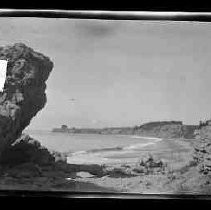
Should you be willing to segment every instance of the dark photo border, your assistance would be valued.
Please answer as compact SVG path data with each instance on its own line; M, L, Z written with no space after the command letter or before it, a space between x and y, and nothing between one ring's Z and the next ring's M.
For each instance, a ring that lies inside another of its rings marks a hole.
M199 207L203 206L203 204L211 203L211 196L203 195L160 195L156 194L146 195L139 194L105 193L81 192L82 193L70 192L60 192L38 191L30 191L0 190L0 202L6 203L15 206L19 204L22 205L23 203L27 204L26 207L30 207L27 205L33 205L39 208L40 202L46 202L46 206L50 205L54 207L60 208L64 207L69 208L71 204L74 207L82 204L78 201L82 201L83 205L92 203L96 203L108 205L112 205L114 204L118 206L129 200L141 200L142 204L150 206L151 205L157 208L157 204L160 204L164 200L170 201L170 206L166 206L171 207L174 203L183 202L188 205L196 202L200 202ZM167 12L164 9L155 11L143 11L131 11L131 8L124 11L116 11L107 9L95 10L79 10L49 9L24 9L8 8L6 9L0 9L0 17L32 17L55 18L64 18L87 19L98 19L121 20L131 20L168 21L184 21L207 22L211 22L211 14L209 6L206 12L194 11L188 11L180 10L179 13L177 8L176 12L172 10ZM100 208L98 205L96 208ZM10 201L14 201L14 203Z

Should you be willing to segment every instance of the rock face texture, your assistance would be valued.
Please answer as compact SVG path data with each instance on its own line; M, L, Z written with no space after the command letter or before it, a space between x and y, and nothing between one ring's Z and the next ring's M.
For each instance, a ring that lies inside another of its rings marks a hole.
M14 142L11 146L7 148L2 152L2 156L0 160L0 165L3 166L11 167L27 163L34 164L41 166L45 165L54 164L56 161L54 155L50 152L49 152L47 148L44 147L36 140L27 135L24 134Z
M159 122L152 122L144 124L136 128L135 133L137 135L147 136L151 136L163 138L185 138L190 139L194 138L194 132L197 127L198 126L190 125L182 125L184 124L180 121L161 121Z
M194 159L198 164L199 171L205 174L211 174L211 122L209 121L207 121L204 125L200 127L196 134L196 138L197 138L196 142L194 146L194 156L193 154Z
M139 126L131 127L121 127L99 128L56 128L51 131L56 132L67 132L74 133L95 134L109 134L116 135L114 134L123 135L136 135L152 137L169 138L178 138L191 139L195 138L194 133L194 131L199 127L195 125L183 125L182 121L154 121L156 122L151 122L143 124Z
M32 49L21 43L17 43L12 46L0 47L0 59L8 61L6 78L4 87L3 92L0 93L0 158L2 152L9 146L19 137L26 126L28 126L31 120L44 106L46 102L46 96L45 92L46 86L46 81L53 67L52 61L47 57L37 52Z
M164 138L178 138L182 137L182 122L178 121L162 121L160 122L152 122L144 124L139 127L136 132L137 135L150 136L152 136Z

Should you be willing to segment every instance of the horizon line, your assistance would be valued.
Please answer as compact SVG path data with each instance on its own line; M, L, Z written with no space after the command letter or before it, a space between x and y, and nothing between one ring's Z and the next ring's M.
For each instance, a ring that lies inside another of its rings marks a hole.
M80 127L72 126L67 128L70 129L74 129L72 128L79 129L99 129L116 128L130 128L138 126L141 126L149 123L160 122L177 122L177 123L181 122L183 124L181 125L192 126L198 126L200 121L199 120L198 124L194 123L189 124L185 123L184 125L183 121L175 120L162 120L160 121L148 121L144 123L140 124L124 126L112 126L96 127L84 127L78 126ZM51 131L56 128L57 130L57 128L61 128L62 125L67 125L65 124L61 124L60 127L53 127L48 129L34 128L28 128L28 129L26 128L25 130L34 130L34 131L36 130ZM207 121L206 119L205 121Z

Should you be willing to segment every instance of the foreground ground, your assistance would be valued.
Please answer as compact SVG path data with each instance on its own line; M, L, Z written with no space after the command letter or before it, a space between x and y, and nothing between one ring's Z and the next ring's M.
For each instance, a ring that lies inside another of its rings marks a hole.
M150 154L157 159L160 159L164 162L168 164L166 173L150 174L147 175L145 174L139 176L129 177L115 176L117 177L105 176L99 178L80 173L76 179L77 181L81 181L95 184L98 186L113 188L117 191L123 192L134 193L172 193L202 193L198 191L193 192L194 188L194 184L198 184L198 180L201 175L198 172L196 166L191 166L193 149L192 145L193 141L171 139L170 141L166 139L157 143L153 145L147 146L137 151L132 154L114 155L110 156L110 158L122 158L122 164L115 164L115 167L126 164L128 167L136 165L137 161L148 154Z
M94 175L88 172L86 168L90 165L84 167L81 166L80 170L73 172L66 170L56 168L54 169L46 167L39 173L35 166L27 164L10 169L1 171L0 180L0 189L38 190L61 191L82 191L88 192L92 191L99 192L112 192L154 194L166 193L177 194L189 193L204 194L211 194L211 178L198 173L197 167L192 160L193 145L194 140L171 139L171 140L166 139L155 144L147 146L132 153L118 153L110 154L109 159L115 158L122 159L121 163L106 163L106 167L115 169L123 167L127 169L133 168L137 165L138 160L150 153L154 157L163 161L167 166L164 173L151 173L147 174L141 173L137 175L126 175L119 173L108 173L104 175Z

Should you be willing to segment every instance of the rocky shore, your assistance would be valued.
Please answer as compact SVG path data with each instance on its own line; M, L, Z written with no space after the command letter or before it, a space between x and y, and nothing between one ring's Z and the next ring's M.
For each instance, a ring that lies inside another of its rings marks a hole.
M145 153L141 153L140 159L132 163L110 164L72 164L68 163L65 155L60 153L48 150L37 141L26 135L22 135L5 153L4 158L1 160L0 189L7 189L57 191L86 191L104 192L159 193L181 193L179 187L183 189L184 180L190 180L190 176L196 178L195 163L191 163L191 147L188 147L189 143L177 143L182 141L180 140L159 142L157 146L153 150L152 146L145 148ZM172 158L172 151L177 144L177 154ZM190 175L190 168L193 172L195 176ZM192 187L188 192L192 192ZM189 178L186 177L189 172ZM169 150L167 153L167 147Z
M8 61L8 65L5 85L2 93L0 93L0 189L36 190L53 191L82 191L144 193L168 193L179 194L184 193L211 194L210 159L210 150L211 128L209 122L199 128L198 133L198 140L186 140L192 138L195 127L188 127L181 124L181 122L162 122L150 123L133 129L136 135L144 135L166 138L163 140L139 150L140 158L130 163L108 164L75 164L67 163L67 155L58 152L50 151L44 147L36 140L27 135L21 133L29 124L31 120L44 106L46 102L46 96L45 92L47 80L53 67L52 61L47 57L20 43L12 45L0 48L0 59L4 59ZM123 134L132 132L130 128L126 128Z
M6 150L0 162L1 167L0 182L0 189L8 189L49 190L66 190L75 191L79 190L86 191L101 191L116 192L120 189L112 189L112 186L108 187L108 183L104 186L97 185L89 180L87 183L87 179L91 178L94 180L101 180L106 178L106 177L112 180L125 178L129 179L142 176L150 175L157 176L164 175L169 172L166 164L159 159L155 159L152 155L148 155L133 164L109 165L87 164L82 165L78 164L67 164L65 155L57 152L47 150L37 141L31 138L27 135L23 135L10 147Z
M194 194L209 194L211 187L211 177L202 173L198 169L198 164L193 158L193 147L195 140L190 141L178 139L170 140L166 139L155 144L145 147L140 153L140 158L133 162L128 163L110 164L75 164L67 163L67 158L65 154L59 153L54 151L50 151L44 147L36 140L27 135L22 135L6 150L0 163L0 189L58 191L109 192L136 193L147 193Z
M37 52L32 49L21 43L18 43L11 46L0 47L0 60L8 60L6 78L3 90L0 94L0 157L2 152L14 142L21 135L23 130L28 126L31 120L44 106L46 102L46 96L45 92L46 86L46 82L53 67L53 63L51 62L49 58Z
M196 138L197 140L194 145L194 158L197 163L198 163L198 167L199 171L203 173L208 175L211 174L211 121L207 121L204 125L200 127L196 134Z

